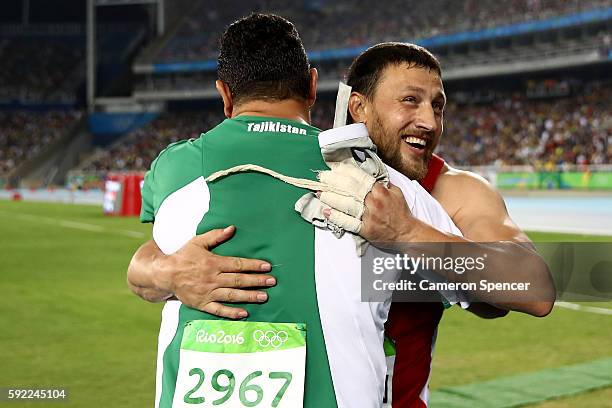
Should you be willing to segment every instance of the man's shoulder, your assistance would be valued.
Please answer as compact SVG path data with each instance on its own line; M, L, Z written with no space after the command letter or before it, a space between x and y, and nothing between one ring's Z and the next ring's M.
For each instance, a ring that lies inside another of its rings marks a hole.
M151 171L156 173L160 172L175 171L183 172L188 169L201 168L202 146L202 137L198 138L192 138L178 141L170 144L158 154L151 166Z
M175 142L171 144L159 153L157 157L153 162L150 169L145 178L145 183L158 192L164 192L163 195L187 184L201 176L202 176L202 157L201 138L193 138Z
M204 135L203 133L200 137L196 138L192 138L180 140L175 142L171 143L158 154L158 159L162 157L167 160L180 160L181 158L201 154L202 142L202 138Z
M458 169L448 166L440 175L438 180L432 192L433 197L436 198L456 223L458 221L457 216L461 214L465 215L470 214L476 216L490 207L496 207L503 204L500 194L485 178L475 172Z
M439 176L432 193L437 198L441 195L445 195L449 194L456 195L464 195L467 191L471 195L481 193L494 191L493 186L483 177L475 172L457 169L446 164Z

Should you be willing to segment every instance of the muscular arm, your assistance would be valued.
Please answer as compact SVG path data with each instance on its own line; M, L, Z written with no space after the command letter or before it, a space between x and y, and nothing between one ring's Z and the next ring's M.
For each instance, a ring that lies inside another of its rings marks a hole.
M225 306L220 302L266 302L267 296L266 292L254 290L245 290L241 288L267 287L275 285L277 281L271 275L260 273L245 273L250 271L267 272L272 268L268 262L242 258L217 256L209 250L231 238L235 230L232 226L223 230L213 230L192 239L176 253L166 256L152 240L145 243L135 253L128 267L127 282L133 293L150 302L159 302L175 297L186 305L216 315L229 318L243 318L248 315L245 309Z
M465 238L474 241L483 242L508 241L530 243L529 239L510 218L502 198L489 184L486 180L473 173L460 171L446 165L432 194L441 204L450 215L453 221L462 232ZM483 318L493 318L506 316L509 310L499 308L487 303L480 303L476 302L471 304L468 310ZM473 188L475 192L466 196L460 190L467 191ZM481 200L482 196L488 199Z
M490 282L530 282L530 290L525 292L514 292L501 297L478 290L471 292L472 300L485 302L502 309L519 311L538 316L544 316L551 311L554 300L554 287L548 268L536 252L528 238L511 220L501 197L485 180L474 174L451 169L441 177L432 195L442 204L464 236L460 237L442 232L412 216L403 199L394 189L375 188L366 199L366 211L363 218L364 224L360 234L372 242L382 241L413 244L443 242L465 243L466 245L452 247L455 252L465 250L467 254L488 254L487 266L482 272L460 275L453 273L445 277L455 282L478 281L485 279ZM491 311L481 311L483 315L488 318ZM422 250L431 251L431 246L424 246ZM433 256L442 254L427 253Z
M155 261L165 256L153 240L149 240L139 247L135 254L134 254L128 267L127 282L128 286L133 293L145 300L152 302L160 302L174 298L174 294L168 289L163 289L159 287L160 285L155 283L155 277L166 273L160 271L158 266Z
M529 239L510 218L501 196L485 179L474 173L450 168L441 175L432 196L438 200L465 237L473 241L480 242L510 241L524 243L532 243Z

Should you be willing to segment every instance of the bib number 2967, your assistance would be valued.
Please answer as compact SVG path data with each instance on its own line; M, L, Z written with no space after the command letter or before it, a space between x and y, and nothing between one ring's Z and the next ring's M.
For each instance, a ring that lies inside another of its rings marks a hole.
M299 408L303 407L305 371L306 343L306 325L295 323L245 322L196 320L186 323L182 338L172 408Z
M264 389L255 381L264 375L262 371L254 371L241 380L238 390L239 401L245 407L254 407L260 404L264 397ZM224 394L211 402L214 407L223 404L231 398L236 389L236 378L233 372L225 369L221 369L212 374L210 381L211 387L219 393ZM189 375L197 377L197 382L194 387L187 392L183 399L186 404L202 404L206 402L206 396L200 395L199 391L206 379L205 372L200 368L194 368L189 371ZM293 375L289 372L269 372L267 377L270 381L274 381L279 383L276 394L273 399L271 406L277 408L291 382Z

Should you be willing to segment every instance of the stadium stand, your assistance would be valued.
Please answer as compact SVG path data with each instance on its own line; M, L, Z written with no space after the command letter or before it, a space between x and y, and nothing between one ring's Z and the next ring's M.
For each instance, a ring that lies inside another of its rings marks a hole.
M83 112L72 110L70 111L50 111L41 113L24 111L0 111L0 176L5 176L20 165L28 160L37 156L43 148L50 145L57 140L80 119Z
M48 105L59 104L75 105L78 101L78 91L84 84L86 72L85 51L85 30L83 24L37 24L27 27L12 25L0 26L0 103L8 105L13 104L29 104L44 103ZM145 29L141 26L134 23L128 27L118 24L102 24L98 29L98 42L97 62L100 85L104 85L103 79L113 79L114 72L127 56L142 41Z
M497 94L494 100L480 100L472 95L449 95L450 102L445 114L446 127L438 151L449 162L459 166L492 165L500 166L530 164L552 167L566 165L602 164L612 162L612 121L609 116L611 108L612 84L591 83L583 87L579 94L570 96L569 84L564 82L553 89L543 90L537 88L548 84L537 84L525 94ZM146 170L157 154L170 143L186 138L197 137L223 120L220 110L195 112L167 113L143 128L137 130L116 143L109 149L99 151L78 168L85 171L105 171ZM332 127L334 108L333 101L318 101L313 114L313 123L324 129ZM563 95L555 95L555 91L564 90Z
M76 71L82 64L84 56L84 47L74 46L57 38L43 38L31 36L23 37L7 37L0 39L0 101L7 103L15 101L28 102L38 101L59 102L75 102L75 82L74 77L78 75Z
M485 2L478 12L452 9L462 4L469 10L469 2L454 2L429 21L450 21L453 11L462 15L455 30L446 26L443 31L424 31L405 37L401 29L392 28L381 29L382 36L363 37L358 41L332 46L341 35L332 32L322 48L315 44L307 47L311 57L311 62L319 71L319 90L333 91L353 58L367 46L383 40L417 40L435 54L443 64L445 81L489 75L501 75L536 70L565 68L573 66L606 62L610 59L610 24L612 8L605 8L606 2L529 2L517 1L515 5L519 10L538 10L538 12L525 12L525 20L514 18L512 12L499 13L500 17L489 16L496 6ZM212 98L216 95L212 85L216 77L214 56L215 43L213 39L206 47L194 46L206 33L182 35L193 20L196 27L208 18L204 16L199 21L196 17L188 18L176 35L164 41L165 47L161 47L166 56L146 62L140 58L133 68L139 77L134 87L134 97L143 100ZM306 24L301 31L303 38L315 36L320 32L346 24L337 14L338 22L326 24ZM299 7L286 11L287 15L296 15L295 21L306 19L312 14ZM418 13L397 13L394 17L389 16L386 21L391 28L399 16L414 16ZM227 16L212 12L220 26ZM486 22L474 18L472 14L487 16ZM416 10L423 6L423 2L416 2L412 8ZM175 44L181 57L173 58ZM326 4L316 9L336 9ZM432 6L435 10L442 2L434 2ZM273 2L260 4L264 10L266 4L272 7ZM355 15L361 21L367 17ZM409 24L411 30L419 24ZM223 9L226 14L232 9ZM200 11L209 9L200 7Z
M188 111L177 113L166 113L143 127L136 130L107 148L100 148L90 157L78 167L79 170L90 171L125 171L130 170L143 171L148 169L153 159L169 144L184 139L198 137L200 133L213 127L223 119L222 112L194 112Z
M458 166L495 165L530 165L552 169L569 165L603 164L612 163L612 119L610 118L612 90L611 84L592 83L585 86L581 94L569 97L541 100L531 100L524 96L510 96L485 105L466 105L462 106L452 103L445 113L446 128L438 152L448 161Z
M580 11L608 5L605 0L515 0L508 2L493 0L472 0L461 2L449 0L442 0L423 2L417 1L409 2L398 0L386 1L383 8L377 0L355 0L342 2L320 1L298 3L279 0L261 0L253 2L214 0L201 3L196 12L182 24L178 33L163 49L155 61L160 62L191 61L216 57L218 35L228 23L252 11L273 12L288 18L295 23L302 36L306 50L349 47L386 41L408 40L461 31L493 27L503 24L544 19L566 13Z
M121 96L132 95L129 103L165 103L169 101L210 100L218 98L213 86L216 75L215 68L157 71L156 63L199 62L216 57L218 35L229 22L251 11L273 11L295 21L308 51L357 49L379 41L424 39L431 40L446 35L453 37L528 21L538 21L537 29L520 33L508 32L498 37L490 35L428 46L442 61L449 100L445 120L446 128L438 152L457 166L507 166L527 164L542 168L611 163L610 82L589 82L590 73L572 73L571 66L607 64L611 58L610 18L580 20L576 13L610 9L610 0L513 0L507 3L488 0L409 2L391 0L382 7L372 0L289 2L281 0L236 1L209 0L185 5L166 35L141 50L153 69L138 72L139 56L133 63L134 76L123 75ZM79 104L77 88L84 88L84 28L83 24L61 25L43 29L13 25L8 32L0 25L0 104L21 101L70 102ZM103 175L110 171L145 171L161 149L174 141L197 136L223 120L220 109L197 109L187 103L181 109L174 106L143 127L92 150L92 144L84 144L74 171ZM57 123L63 121L66 130L81 112L2 113L0 177L36 155L40 148L59 137ZM116 62L130 59L131 52L141 46L145 35L145 27L106 22L99 27L98 52L100 96L107 96L104 91L121 72ZM311 59L319 71L320 95L313 116L313 123L323 129L331 127L334 109L332 98L339 79L343 78L355 52L351 54L333 53ZM481 82L476 78L520 74L513 89L494 89L495 84ZM541 28L540 24L566 15L576 19L569 26ZM549 80L538 79L529 84L530 72L550 70ZM472 81L472 91L465 93L452 84ZM570 66L555 66L555 59L575 60ZM528 64L551 60L551 66L532 68ZM482 73L481 68L501 67L502 71ZM576 84L566 80L575 74L582 79ZM119 107L110 106L112 112L121 112Z
M78 166L76 170L88 172L128 171L146 171L155 157L169 144L183 139L196 138L202 133L211 129L224 119L223 113L218 109L203 111L167 112L145 126L136 130L113 144L107 148L100 148ZM323 128L330 128L333 122L334 104L330 102L324 102L317 105L315 110L313 123Z

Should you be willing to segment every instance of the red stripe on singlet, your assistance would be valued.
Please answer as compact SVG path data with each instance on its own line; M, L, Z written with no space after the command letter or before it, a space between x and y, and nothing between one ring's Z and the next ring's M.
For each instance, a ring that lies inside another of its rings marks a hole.
M424 189L431 193L440 174L445 162L442 158L434 154L433 154L428 167L428 172L424 178L419 182Z

